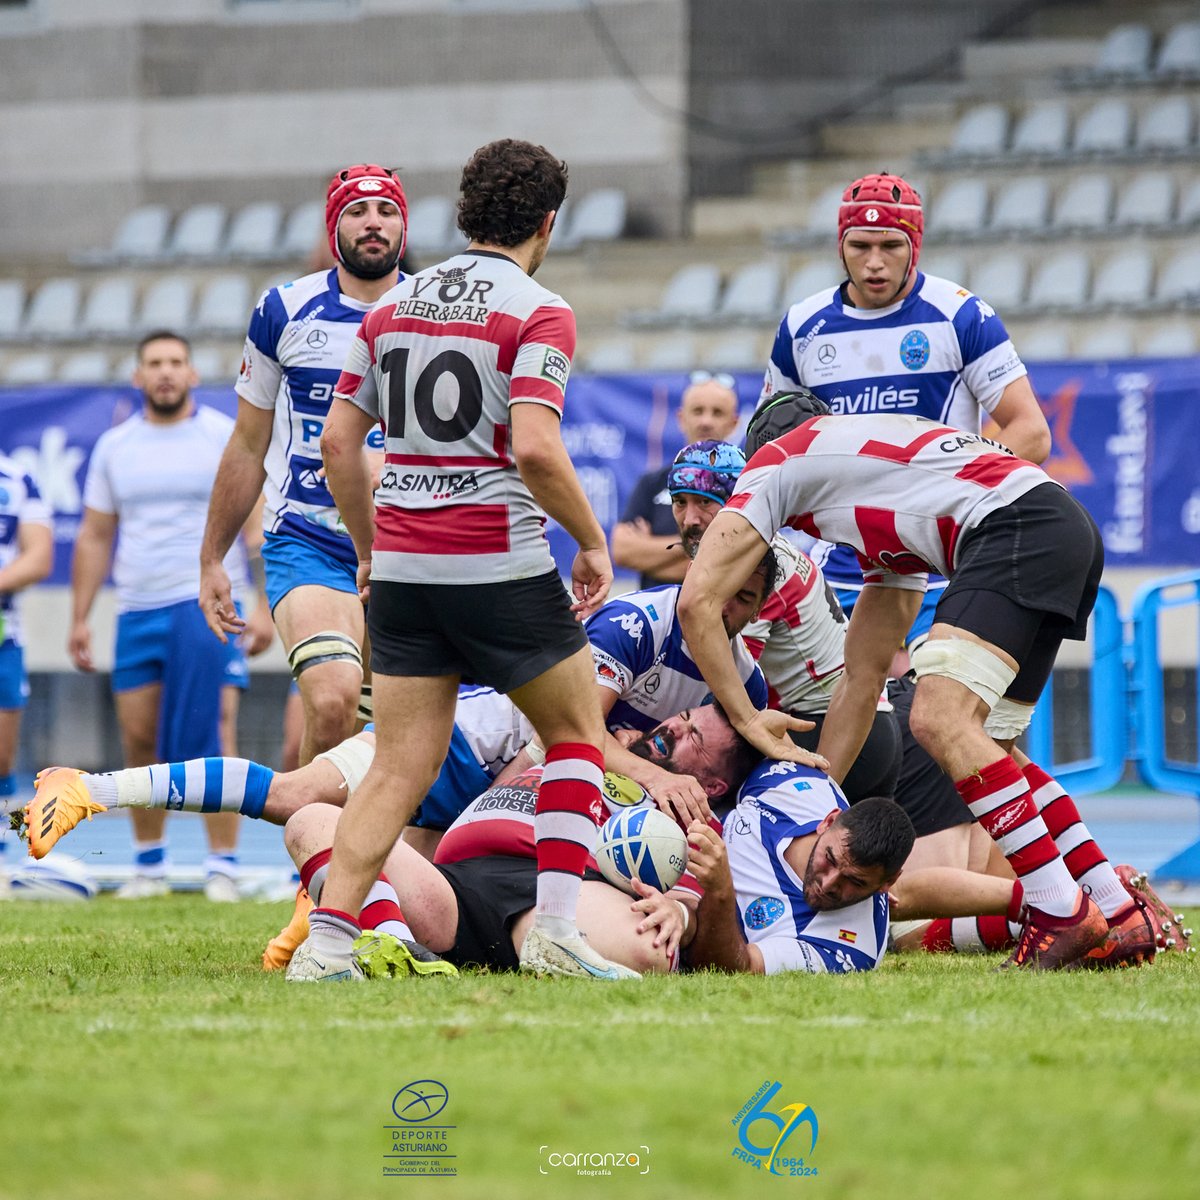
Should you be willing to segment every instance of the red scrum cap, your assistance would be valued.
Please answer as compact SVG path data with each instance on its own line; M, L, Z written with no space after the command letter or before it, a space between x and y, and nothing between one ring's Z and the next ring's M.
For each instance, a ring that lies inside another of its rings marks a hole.
M920 195L903 178L885 173L866 175L853 182L844 192L838 215L838 233L839 249L848 231L855 229L886 229L898 231L907 237L911 246L910 272L915 270L920 251L923 233L923 215Z
M408 217L406 196L396 172L374 164L355 164L336 173L328 184L325 218L332 253L337 261L341 261L337 241L337 232L341 217L349 206L369 199L385 199L395 204L400 212L403 224L399 254L403 255L406 242Z

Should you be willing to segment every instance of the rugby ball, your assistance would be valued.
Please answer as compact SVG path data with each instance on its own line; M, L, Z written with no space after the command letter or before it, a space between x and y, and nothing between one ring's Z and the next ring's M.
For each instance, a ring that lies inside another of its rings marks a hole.
M98 891L97 883L79 861L65 854L51 853L42 859L25 861L11 877L9 894L15 899L46 900L88 900L94 898Z
M600 829L595 856L599 870L608 882L630 894L635 894L630 880L635 878L663 892L674 886L686 869L688 850L686 837L676 822L655 807L638 806L621 811L609 818Z

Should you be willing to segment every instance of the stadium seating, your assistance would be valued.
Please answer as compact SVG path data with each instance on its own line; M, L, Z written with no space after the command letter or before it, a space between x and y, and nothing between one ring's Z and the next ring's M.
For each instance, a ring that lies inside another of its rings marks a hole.
M970 177L953 179L941 192L936 193L930 206L927 227L930 235L942 238L977 236L987 225L988 189L984 180Z
M72 260L84 265L110 265L131 262L153 261L159 257L166 243L170 222L170 213L165 205L151 204L136 208L123 219L109 248L84 252Z
M667 281L657 309L629 312L625 319L633 326L651 327L700 322L712 317L715 312L720 289L720 272L713 263L699 262L683 266Z
M236 377L236 367L231 367L230 356L225 350L210 346L199 346L192 349L192 362L202 384L216 384L227 383Z
M1144 78L1149 73L1153 47L1153 38L1149 28L1141 24L1124 24L1116 27L1105 37L1094 65L1084 76L1085 80L1100 83Z
M1175 26L1166 34L1154 63L1154 73L1158 78L1180 81L1200 80L1200 21L1190 21Z
M1087 360L1104 361L1131 357L1135 354L1132 332L1127 324L1113 322L1104 325L1092 327L1085 332L1075 346L1075 357Z
M0 343L16 339L21 329L21 321L25 303L25 286L20 280L0 280Z
M1068 311L1081 308L1087 299L1091 269L1089 257L1085 251L1067 247L1039 260L1032 277L1026 301L1026 308L1036 311Z
M1066 328L1058 324L1040 322L1036 327L1019 338L1016 343L1016 348L1023 361L1030 362L1063 360L1070 357L1070 338Z
M961 117L953 135L949 149L949 156L960 160L983 159L1001 156L1006 150L1011 123L1010 113L1003 105L990 103L976 106L968 111Z
M1026 262L1022 257L1011 253L1005 253L990 258L978 264L971 273L971 290L1003 315L1007 310L1017 311L1024 305L1028 274Z
M131 277L117 276L104 279L93 285L88 295L83 311L80 324L80 332L87 337L106 339L128 338L133 335L136 298L136 283Z
M1176 306L1200 307L1200 244L1194 244L1169 259L1160 273L1154 299L1155 306L1159 308L1170 308Z
M193 325L196 335L231 336L243 334L247 326L251 308L256 298L253 294L249 278L239 273L228 273L213 277L203 285L197 305Z
M1009 181L1000 188L994 200L990 228L990 233L1010 235L1040 234L1047 228L1050 203L1050 185L1043 176L1023 176Z
M136 321L137 330L142 334L157 329L168 329L186 335L190 332L194 289L194 282L188 277L172 274L158 279L146 289Z
M1113 182L1107 174L1086 174L1073 177L1059 194L1051 222L1051 231L1060 234L1066 232L1098 232L1108 225L1113 202Z
M919 264L921 270L927 274L950 280L966 288L968 276L966 260L962 254L952 251L934 249L922 253Z
M1017 122L1012 138L1011 153L1014 158L1032 160L1032 159L1061 157L1067 148L1070 128L1070 113L1067 104L1059 99L1037 103L1030 107Z
M47 279L35 292L30 302L22 332L23 336L35 341L62 341L74 337L78 329L82 294L82 288L79 279L68 277Z
M759 335L750 331L737 331L713 340L704 346L700 360L700 366L711 371L727 371L760 370L765 366L768 355L760 343Z
M54 357L50 352L41 351L19 355L12 358L4 365L0 381L6 386L35 386L51 382L54 376Z
M305 261L324 239L324 203L318 199L299 204L288 216L281 236L278 257L282 259Z
M225 205L218 203L200 203L189 208L179 217L166 250L166 258L174 261L203 262L215 259L220 251L228 214Z
M1136 149L1142 156L1181 156L1194 152L1195 129L1196 123L1193 101L1187 96L1174 94L1145 107L1139 118L1134 143Z
M678 332L658 340L644 357L643 368L650 371L688 371L695 367L697 362L697 353L694 335L684 332Z
M277 256L283 215L281 205L270 201L250 204L241 209L232 219L222 251L222 257L231 261L252 263L269 261Z
M434 195L422 197L414 202L409 212L408 252L421 258L438 258L449 243L454 219L455 208L453 200L449 196Z
M556 226L555 248L571 250L589 244L615 241L624 234L627 216L628 200L625 192L618 188L601 188L588 193L573 203L572 210L564 214L560 212L561 233Z
M1196 177L1186 186L1181 195L1176 221L1177 225L1182 228L1189 228L1200 223L1200 177Z
M803 226L774 232L768 240L772 244L782 248L811 246L830 242L837 225L837 215L845 185L835 184L827 187L809 204Z
M796 270L788 279L783 290L780 306L780 317L792 305L810 296L840 283L845 277L836 256L832 251L826 256L809 260Z
M1127 148L1132 138L1134 121L1132 106L1126 97L1110 97L1099 101L1081 116L1076 125L1072 146L1073 154L1077 157L1118 155Z
M1172 225L1176 191L1175 179L1164 171L1146 171L1135 176L1120 193L1112 224L1118 228L1151 230L1168 228Z
M108 353L100 350L90 349L73 352L62 359L55 374L55 380L60 383L73 384L91 384L108 382L110 376L111 366Z
M1096 273L1091 296L1091 307L1096 310L1132 311L1145 306L1151 299L1154 270L1153 256L1143 247L1129 247L1102 261Z
M1147 357L1186 357L1196 354L1200 348L1196 335L1191 326L1179 321L1156 326L1149 334L1142 338L1139 348L1140 353Z
M780 295L782 283L782 270L777 260L769 259L746 264L736 271L723 292L711 320L714 324L741 323L759 323L777 318L780 311Z
M631 372L636 369L636 357L632 341L627 337L617 337L598 342L583 355L583 366L586 371L595 374L614 374Z

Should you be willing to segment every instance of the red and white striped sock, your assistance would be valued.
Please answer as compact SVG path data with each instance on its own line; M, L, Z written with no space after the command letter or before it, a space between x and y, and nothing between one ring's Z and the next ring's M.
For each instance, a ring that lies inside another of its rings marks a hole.
M1030 786L1033 799L1071 875L1083 890L1091 896L1105 917L1111 919L1129 908L1133 901L1083 821L1074 802L1058 782L1035 763L1030 762L1022 771Z
M314 905L319 906L321 893L328 873L332 852L332 848L326 848L313 855L300 866L301 881Z
M602 751L586 743L558 743L548 747L536 805L534 826L538 869L536 914L574 923L583 871L595 847L597 827L605 814L599 791L603 777Z
M1033 801L1027 780L1011 757L1006 756L982 768L975 774L956 782L955 786L975 818L1000 848L1024 889L1026 903L1050 916L1069 917L1076 912L1078 889Z
M417 940L405 920L398 901L398 896L386 875L382 874L372 886L365 899L360 918L362 929L391 934L399 939L410 941Z
M1021 931L1021 911L1024 901L1023 887L1019 881L1014 881L1012 895L1005 915L984 915L976 917L944 918L932 921L922 936L922 948L929 953L979 953L1011 949Z

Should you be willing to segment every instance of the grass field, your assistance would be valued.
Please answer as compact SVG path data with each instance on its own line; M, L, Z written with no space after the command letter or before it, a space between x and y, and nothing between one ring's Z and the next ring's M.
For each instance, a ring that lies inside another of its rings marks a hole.
M0 982L6 1049L0 1113L5 1133L0 1195L15 1200L83 1200L427 1197L638 1196L650 1198L811 1194L842 1198L1041 1197L1194 1197L1200 1188L1200 961L1167 955L1143 971L1063 975L993 974L992 959L912 956L891 958L871 976L840 978L681 977L611 985L480 975L459 980L300 988L257 970L260 947L290 912L290 905L209 905L194 896L138 903L0 905ZM818 1171L814 1177L773 1178L734 1157L736 1115L764 1081L783 1085L768 1108L811 1104L820 1132L812 1153L802 1128L785 1150ZM396 1092L419 1079L440 1081L450 1099L437 1119L454 1178L385 1178ZM587 1177L552 1156L634 1152L639 1162Z

